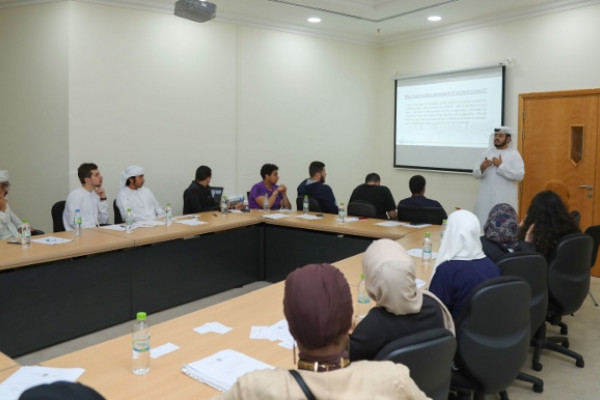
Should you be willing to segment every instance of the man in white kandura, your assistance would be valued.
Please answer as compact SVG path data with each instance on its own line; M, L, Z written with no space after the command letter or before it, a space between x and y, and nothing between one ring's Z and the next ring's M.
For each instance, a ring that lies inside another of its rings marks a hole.
M80 211L82 221L81 228L89 228L108 223L109 214L105 189L102 186L103 178L96 164L92 163L82 163L78 169L78 177L81 183L81 187L74 189L67 197L65 207L63 214L63 223L66 230L70 231L75 229L75 213L78 208Z
M481 181L478 196L475 205L475 213L483 227L492 207L500 203L508 203L516 210L518 210L518 184L524 177L525 172L523 159L516 148L516 144L512 139L513 132L510 127L503 126L495 129L490 138L490 147L484 151L477 162L473 171L473 176Z
M165 214L159 203L151 191L147 188L143 186L145 182L143 167L132 165L121 172L120 185L120 189L117 195L116 202L123 219L127 217L127 209L131 208L133 219L134 222L154 219L164 217Z

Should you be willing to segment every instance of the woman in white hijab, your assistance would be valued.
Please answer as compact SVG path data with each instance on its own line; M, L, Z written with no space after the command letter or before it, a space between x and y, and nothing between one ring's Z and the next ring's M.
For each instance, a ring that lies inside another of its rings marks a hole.
M363 259L363 269L366 289L371 299L377 304L357 326L350 337L350 361L365 359L369 360L374 358L378 351L391 341L418 332L435 328L446 328L454 332L454 325L449 312L436 296L429 292L416 287L416 266L414 261L400 244L388 239L381 239L372 243L367 250Z
M498 267L484 254L480 239L480 222L474 214L466 210L459 210L454 212L449 216L445 233L440 248L433 276L429 288L446 306L450 311L455 321L459 316L465 301L476 286L482 282L500 275Z

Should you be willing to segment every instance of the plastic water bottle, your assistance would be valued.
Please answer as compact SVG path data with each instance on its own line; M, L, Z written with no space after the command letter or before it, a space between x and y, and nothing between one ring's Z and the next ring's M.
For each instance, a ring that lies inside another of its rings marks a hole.
M356 315L354 321L354 325L357 325L367 314L370 308L370 298L366 290L364 278L364 274L361 274L361 278L358 284L358 293L357 291L358 299L358 306L356 311Z
M134 324L132 335L133 352L132 365L132 372L137 375L143 375L149 372L150 368L150 333L149 326L146 320L147 316L145 312L138 312L136 316L136 320Z
M305 195L303 201L303 214L308 214L309 212L309 199L308 195Z
M166 205L165 212L165 224L167 227L172 225L172 212L171 203L167 203Z
M126 221L126 231L127 233L131 233L133 230L133 217L132 213L131 208L128 208L127 210Z
M263 204L263 211L265 214L269 213L269 202L268 197L269 197L268 193L265 193Z
M443 239L447 226L447 220L445 219L443 219L441 227L440 234L441 239Z
M21 239L22 249L26 249L30 248L31 240L31 229L29 223L27 219L25 219L21 228Z
M225 196L222 196L221 199L220 203L220 207L221 215L225 216L227 213L228 209L227 200Z
M344 224L345 220L345 208L344 203L340 203L338 207L338 223L340 224Z
M82 220L80 209L76 209L75 213L74 222L75 227L74 231L76 236L78 236L81 234L81 230Z
M432 259L432 243L431 236L430 232L425 232L425 236L423 241L422 254L422 259L424 263L429 263Z

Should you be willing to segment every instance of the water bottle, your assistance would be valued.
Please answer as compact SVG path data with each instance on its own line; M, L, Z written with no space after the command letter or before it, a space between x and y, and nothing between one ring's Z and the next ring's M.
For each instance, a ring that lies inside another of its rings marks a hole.
M244 197L243 204L243 210L244 212L248 212L250 211L249 207L249 203L247 198Z
M308 214L309 210L309 199L308 195L305 195L303 201L303 214Z
M143 375L149 372L150 368L150 333L149 326L146 320L147 316L145 312L138 312L136 316L136 320L134 324L132 335L133 352L132 365L132 372L137 375Z
M340 203L338 207L338 223L340 224L344 224L345 220L345 208L344 203Z
M221 199L220 203L220 207L221 215L225 216L227 213L228 209L227 200L225 196L222 196Z
M171 203L167 203L166 205L165 212L165 224L167 227L172 225L172 212Z
M76 209L75 213L74 222L75 227L74 231L76 236L78 236L81 234L81 230L82 220L80 209Z
M423 241L422 254L422 260L425 264L426 263L430 262L432 259L432 243L431 236L430 232L425 232L425 236Z
M268 197L269 197L268 193L265 193L263 204L263 212L266 213L264 214L269 213L269 202Z
M30 248L31 238L31 229L29 223L27 219L25 219L21 228L21 239L22 249L26 249Z
M131 233L133 230L133 217L132 213L131 208L128 208L127 210L126 221L126 231L127 233Z
M440 235L441 239L443 239L447 226L447 220L445 219L444 218L441 226Z
M356 311L356 315L354 321L354 325L357 325L367 314L370 308L370 298L366 290L364 278L364 274L361 274L361 278L358 284L358 306Z

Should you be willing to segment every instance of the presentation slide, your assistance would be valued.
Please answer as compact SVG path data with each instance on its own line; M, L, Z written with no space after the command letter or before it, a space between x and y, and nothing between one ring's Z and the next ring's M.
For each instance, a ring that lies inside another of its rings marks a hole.
M494 128L501 126L503 119L503 109L504 67L500 66L408 78L396 80L395 129L395 148L394 167L416 168L465 172L472 170L480 154L489 144L489 138Z

